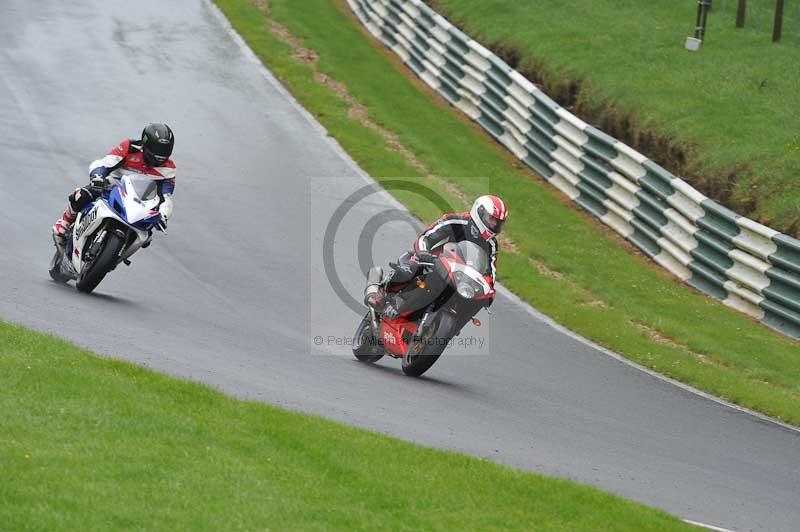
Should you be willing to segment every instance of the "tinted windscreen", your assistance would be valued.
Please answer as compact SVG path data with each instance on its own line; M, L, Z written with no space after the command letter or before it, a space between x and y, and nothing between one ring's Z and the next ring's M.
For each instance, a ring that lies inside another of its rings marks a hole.
M479 272L484 273L488 272L489 262L488 257L484 250L480 248L477 244L467 241L458 242L458 246L466 265L470 266Z
M128 175L129 178L133 187L135 195L142 200L146 201L155 198L157 194L157 186L155 181L147 177L132 175Z

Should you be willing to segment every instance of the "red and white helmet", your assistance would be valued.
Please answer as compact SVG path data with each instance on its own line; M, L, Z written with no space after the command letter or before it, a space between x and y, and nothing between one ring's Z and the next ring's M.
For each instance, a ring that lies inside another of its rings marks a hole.
M487 241L501 233L504 224L508 216L508 211L504 203L499 197L491 195L485 195L477 198L473 204L470 213L471 219L480 233L481 237Z

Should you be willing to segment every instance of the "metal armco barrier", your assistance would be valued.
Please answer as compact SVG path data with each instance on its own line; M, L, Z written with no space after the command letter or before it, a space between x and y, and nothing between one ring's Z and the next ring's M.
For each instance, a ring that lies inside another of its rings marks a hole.
M546 180L627 239L663 267L693 287L795 339L800 339L800 241L732 212L708 198L643 155L569 113L503 61L418 0L347 0L348 4L368 30L401 58L407 66L455 107L459 108Z

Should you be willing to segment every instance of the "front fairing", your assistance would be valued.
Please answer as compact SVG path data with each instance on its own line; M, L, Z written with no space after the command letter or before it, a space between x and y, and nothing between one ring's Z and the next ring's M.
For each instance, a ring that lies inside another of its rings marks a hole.
M427 328L438 322L444 312L453 318L453 334L458 334L461 330L486 304L486 300L494 296L494 290L484 276L484 271L489 266L487 254L475 244L469 243L463 247L458 244L446 244L443 251L417 280L407 284L401 291L404 307L402 315L394 319L383 318L380 336L386 351L390 356L401 357L405 353L411 341L413 334L421 335ZM462 287L467 282L473 289L468 294Z
M80 213L74 225L73 233L72 244L68 249L72 265L76 273L80 273L83 267L85 251L89 248L94 239L98 236L105 222L109 219L113 219L123 223L126 223L109 205L106 199L100 198L89 207Z
M76 273L80 273L84 263L83 256L95 238L100 236L107 220L112 219L129 228L125 248L119 260L123 260L129 257L150 239L152 230L160 220L158 209L160 201L156 193L154 182L150 178L123 175L118 183L88 207L81 212L76 221L71 244L67 250L72 265Z
M150 178L136 174L128 174L121 176L119 184L112 188L106 199L109 205L124 223L141 230L152 230L160 220L158 209L160 200L157 194L155 182Z
M489 268L489 259L485 251L476 244L469 241L464 241L457 243L449 243L444 246L443 252L438 258L439 267L438 274L446 278L448 283L457 294L467 300L478 300L493 296L494 292L493 288L486 280L485 273Z

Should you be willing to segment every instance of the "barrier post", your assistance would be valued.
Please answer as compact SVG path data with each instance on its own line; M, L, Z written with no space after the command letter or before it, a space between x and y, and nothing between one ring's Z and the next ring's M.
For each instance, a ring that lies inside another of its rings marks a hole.
M737 13L736 20L736 28L742 28L745 26L746 4L746 0L739 0L738 3Z
M772 42L778 42L781 40L783 17L784 0L776 0L776 7L774 23L773 31Z
M698 7L695 27L694 38L703 41L707 25L707 15L711 4L711 0L698 0Z

